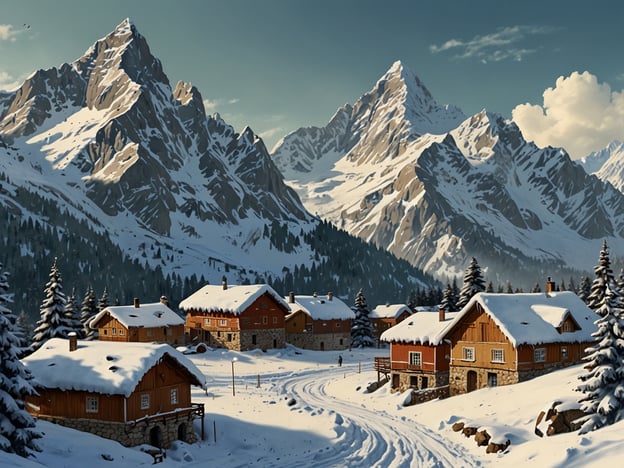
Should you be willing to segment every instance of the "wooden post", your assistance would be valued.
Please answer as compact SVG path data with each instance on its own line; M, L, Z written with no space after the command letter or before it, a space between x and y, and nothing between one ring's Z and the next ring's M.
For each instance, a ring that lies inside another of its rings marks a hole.
M215 445L217 441L217 439L216 424L216 420L213 420L213 426L214 440Z
M361 362L359 362L358 365L358 373L361 373Z
M257 379L257 388L260 388L260 375L258 372Z

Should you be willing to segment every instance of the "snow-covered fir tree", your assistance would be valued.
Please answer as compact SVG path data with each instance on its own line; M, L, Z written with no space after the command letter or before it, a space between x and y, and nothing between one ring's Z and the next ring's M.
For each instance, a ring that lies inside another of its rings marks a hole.
M577 289L577 294L581 300L583 300L586 304L591 291L591 283L588 277L586 276L582 276L579 285Z
M72 292L68 298L65 307L65 316L72 331L76 332L79 337L82 335L82 329L83 329L79 314L75 297L75 292L73 289Z
M107 288L105 287L102 295L98 303L98 311L102 311L104 309L109 306Z
M455 312L455 305L453 295L453 290L451 285L447 283L447 285L443 293L442 300L440 304L440 308L441 308L448 312Z
M615 286L614 282L604 283L604 289L601 302L595 310L599 317L596 323L598 330L592 334L595 340L594 345L586 349L588 353L583 359L588 362L587 368L588 372L579 376L582 383L575 389L586 395L579 400L582 409L587 415L584 419L579 433L585 433L616 422L622 419L624 415L624 329L623 306L620 295L614 290Z
M602 249L600 252L598 264L594 269L595 277L592 283L588 297L586 302L589 308L595 311L602 306L607 286L609 286L613 293L618 293L617 288L613 272L611 268L611 263L607 244L604 240Z
M372 325L369 315L370 312L367 305L362 289L360 289L355 300L355 306L353 309L355 316L352 322L351 333L351 346L360 348L365 347L371 347L375 346L375 339L373 334Z
M41 318L38 322L34 332L32 344L32 350L35 351L49 339L57 337L63 338L67 338L67 334L73 330L70 322L65 315L66 297L63 292L61 276L57 266L57 259L55 259L49 275L49 280L44 291L45 296L40 309Z
M82 326L82 337L87 340L93 340L97 338L97 331L89 327L89 323L95 316L98 312L96 297L93 288L89 287L85 295L82 303L80 319Z
M16 317L8 307L12 300L9 294L8 273L3 271L2 263L0 266L0 450L22 456L27 457L34 451L40 451L35 441L42 436L35 428L35 420L25 409L24 397L37 394L31 384L32 376L19 360L18 355L21 345L21 341L16 335Z
M474 295L485 290L485 282L482 275L481 269L475 257L472 258L464 276L464 282L457 303L457 309L460 310L467 304Z

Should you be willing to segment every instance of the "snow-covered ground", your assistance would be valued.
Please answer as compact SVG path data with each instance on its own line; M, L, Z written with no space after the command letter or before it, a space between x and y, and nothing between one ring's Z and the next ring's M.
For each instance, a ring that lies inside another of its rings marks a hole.
M573 390L583 369L577 366L517 385L480 390L469 394L408 407L401 405L407 395L389 393L387 385L370 394L365 388L378 378L372 364L374 356L388 356L388 350L358 350L339 352L314 352L289 347L282 350L243 352L216 350L190 357L208 378L208 390L194 390L193 401L206 403L205 440L191 445L179 442L169 450L161 467L196 466L320 467L334 466L419 467L497 466L577 467L619 465L624 449L622 434L624 422L581 436L576 433L540 438L534 434L535 420L540 411L556 399L579 398ZM27 460L0 452L0 466L30 467L43 465L53 467L87 466L116 468L152 464L152 458L136 449L129 449L111 441L40 421L37 426L46 435L39 441L44 451ZM456 421L471 422L488 428L490 433L510 439L511 445L504 454L488 454L471 439L452 431L451 426ZM342 368L336 365L339 353L344 357ZM232 386L232 366L234 370L234 393Z

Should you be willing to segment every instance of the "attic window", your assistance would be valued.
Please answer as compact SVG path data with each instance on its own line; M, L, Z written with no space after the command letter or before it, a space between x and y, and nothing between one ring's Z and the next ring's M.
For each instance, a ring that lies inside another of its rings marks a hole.
M154 314L157 318L161 318L163 314L162 312L155 312Z

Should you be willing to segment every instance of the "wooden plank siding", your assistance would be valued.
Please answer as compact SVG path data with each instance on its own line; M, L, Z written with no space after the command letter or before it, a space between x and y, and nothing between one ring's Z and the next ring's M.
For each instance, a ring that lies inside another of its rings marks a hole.
M162 327L130 327L129 329L118 320L107 314L99 320L98 332L99 340L104 341L133 342L159 342L168 343L174 345L184 343L184 324L179 325Z
M449 362L445 357L449 352L449 345L443 345L437 346L397 342L392 342L390 346L391 358L391 366L392 370L420 370L424 371L449 370ZM409 365L409 352L420 352L422 357L422 364L419 369Z
M313 319L306 313L302 310L298 310L289 316L285 321L285 329L286 333L303 333L304 331L313 332Z

